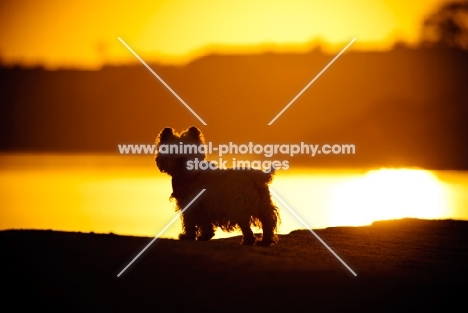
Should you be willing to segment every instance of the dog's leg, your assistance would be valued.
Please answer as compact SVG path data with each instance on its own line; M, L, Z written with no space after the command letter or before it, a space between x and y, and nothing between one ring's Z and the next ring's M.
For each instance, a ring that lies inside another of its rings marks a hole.
M276 228L277 222L277 218L276 214L271 214L265 215L259 218L262 224L263 236L261 241L257 243L258 245L269 246L277 242L277 238L274 232Z
M215 234L214 228L212 224L210 223L203 223L203 225L201 225L201 233L197 238L197 240L203 241L207 241L211 239Z
M255 242L255 237L250 227L250 224L248 220L247 222L243 222L238 224L241 229L243 236L242 245L253 245Z
M184 231L180 234L179 235L179 240L195 240L197 231L196 223L195 225L193 218L189 218L186 214L183 214L182 218L183 228Z

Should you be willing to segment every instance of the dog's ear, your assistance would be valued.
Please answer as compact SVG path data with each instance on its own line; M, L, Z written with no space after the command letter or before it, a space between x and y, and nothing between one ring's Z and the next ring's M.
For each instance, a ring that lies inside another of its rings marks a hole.
M202 135L200 130L197 127L193 126L191 127L187 130L188 135L193 138L197 138L201 136Z
M171 128L167 128L169 127L165 128L159 133L159 134L157 138L157 142L164 142L168 141L174 137L174 130Z
M204 139L203 135L199 129L197 127L193 126L189 128L188 128L185 133L187 137L195 141L200 143L204 143Z

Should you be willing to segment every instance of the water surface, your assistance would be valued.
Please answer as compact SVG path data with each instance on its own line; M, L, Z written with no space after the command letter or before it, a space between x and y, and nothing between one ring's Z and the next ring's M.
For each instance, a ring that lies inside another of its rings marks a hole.
M0 158L0 229L45 229L105 233L145 236L154 236L175 217L174 203L168 201L172 190L169 176L159 173L151 156L89 155L10 154L2 154ZM271 187L301 218L305 223L314 228L323 228L331 226L353 226L368 225L375 220L408 217L436 219L468 219L468 171L430 171L410 169L339 170L291 169L287 171L278 171ZM298 228L306 228L278 200L274 199L279 206L282 222L279 229L280 233L287 233ZM178 219L162 236L175 239L182 226ZM218 231L217 237L231 236L238 233L226 234Z

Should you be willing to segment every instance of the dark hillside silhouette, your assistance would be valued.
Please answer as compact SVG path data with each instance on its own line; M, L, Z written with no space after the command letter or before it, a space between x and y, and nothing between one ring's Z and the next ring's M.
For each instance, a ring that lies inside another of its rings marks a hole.
M204 126L154 77L142 65L106 67L99 71L87 71L4 68L0 69L0 99L1 151L117 152L117 144L134 143L152 143L158 131L168 125L181 130L193 125L202 127L203 133L215 143L237 142L278 143L354 143L357 148L356 156L322 156L311 159L307 156L295 156L290 163L314 166L373 166L377 165L418 166L433 168L468 168L468 150L465 143L468 130L468 91L466 87L468 72L468 53L460 49L440 47L413 49L401 45L388 52L347 52L334 64L271 126L266 125L333 57L316 50L304 54L210 55L196 60L183 67L150 65L209 125Z

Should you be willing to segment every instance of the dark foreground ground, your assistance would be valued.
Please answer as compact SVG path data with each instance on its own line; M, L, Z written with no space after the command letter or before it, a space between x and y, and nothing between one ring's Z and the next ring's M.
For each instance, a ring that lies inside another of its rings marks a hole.
M466 307L466 292L468 285L468 222L447 220L433 221L403 219L395 221L377 222L368 227L345 227L316 230L317 234L358 274L356 278L308 231L302 230L281 236L278 244L272 247L239 246L240 237L202 242L185 242L159 238L119 279L117 275L152 238L111 235L22 230L0 232L1 262L2 308L12 304L15 312L26 307L34 310L47 309L55 311L113 311L172 311L178 309L209 312L243 311L250 312L320 312L324 311L401 312L449 311L458 304L460 308Z

